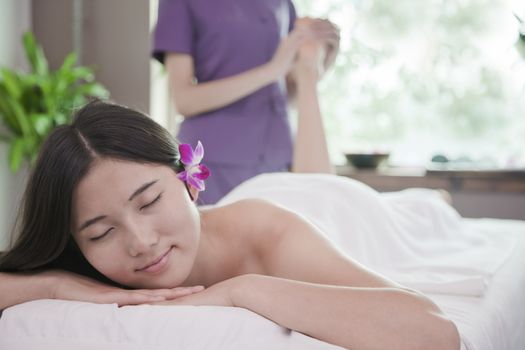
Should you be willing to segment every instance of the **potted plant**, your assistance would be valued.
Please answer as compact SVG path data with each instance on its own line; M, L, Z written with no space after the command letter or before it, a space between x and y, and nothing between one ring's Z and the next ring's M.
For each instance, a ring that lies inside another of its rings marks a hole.
M61 67L54 71L50 70L42 49L37 43L32 33L28 32L23 35L23 42L25 53L31 69L29 73L20 72L3 67L0 70L0 141L8 143L9 148L8 159L10 168L14 173L20 168L24 160L33 162L43 141L50 132L59 125L69 123L72 110L82 105L90 98L105 98L109 95L107 90L100 84L95 81L92 68L76 65L77 58L75 53L71 53L65 58Z

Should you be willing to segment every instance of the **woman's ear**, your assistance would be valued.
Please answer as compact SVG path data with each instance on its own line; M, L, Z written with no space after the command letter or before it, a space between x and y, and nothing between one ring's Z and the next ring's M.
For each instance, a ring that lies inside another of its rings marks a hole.
M195 203L198 198L199 192L199 190L194 187L190 185L186 182L184 182L184 184L189 195L191 200Z
M194 187L190 185L188 185L188 190L191 198L193 202L196 202L198 198L199 194L200 191Z

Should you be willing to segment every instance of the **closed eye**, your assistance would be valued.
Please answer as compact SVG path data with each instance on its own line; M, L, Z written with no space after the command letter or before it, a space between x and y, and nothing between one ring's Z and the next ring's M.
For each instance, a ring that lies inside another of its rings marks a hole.
M139 208L142 210L152 206L159 201L162 197L162 193L163 195L162 191L155 199ZM108 235L113 228L111 228L107 230L107 231L100 235L95 237L90 238L90 241L96 241L101 239Z
M140 210L142 210L144 209L152 206L160 200L162 196L162 191L156 198L149 203L144 205L141 208L140 206Z
M107 231L100 235L95 237L90 238L89 240L92 241L96 241L101 239L107 235L113 228L108 229Z

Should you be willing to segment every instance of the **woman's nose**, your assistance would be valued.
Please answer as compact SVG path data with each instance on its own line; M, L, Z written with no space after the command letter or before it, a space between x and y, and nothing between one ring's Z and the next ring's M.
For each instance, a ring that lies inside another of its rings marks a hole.
M128 247L130 255L134 257L147 252L154 246L159 243L159 235L155 231L148 227L141 227L138 225L132 225L135 226L128 230Z

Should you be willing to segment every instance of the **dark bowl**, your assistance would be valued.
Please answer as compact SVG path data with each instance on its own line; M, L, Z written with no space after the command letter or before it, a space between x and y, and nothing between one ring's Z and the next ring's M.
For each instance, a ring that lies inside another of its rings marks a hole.
M363 169L373 169L377 168L380 164L388 159L390 153L346 153L345 156L348 162L356 168Z

